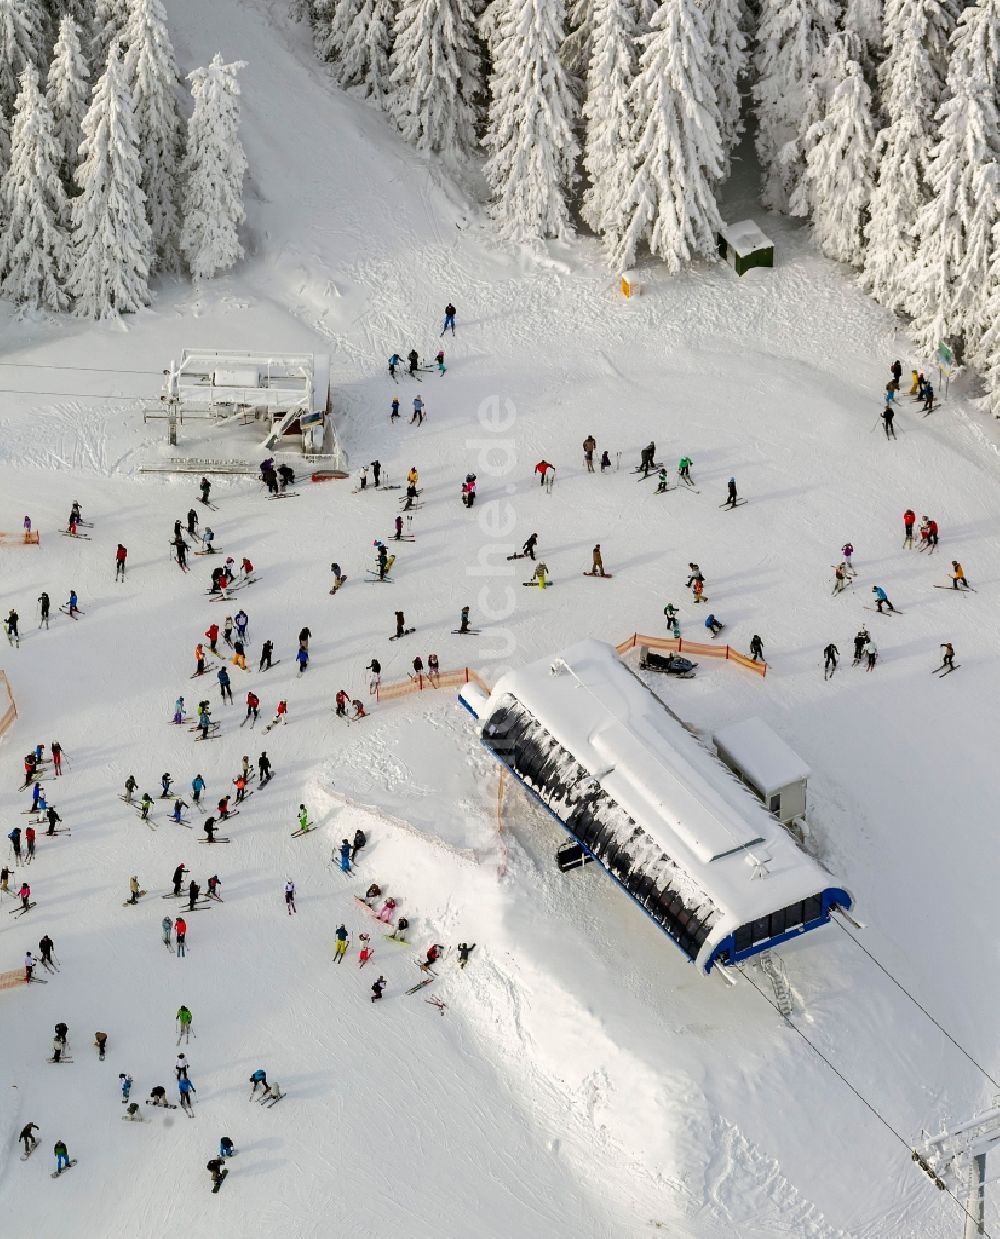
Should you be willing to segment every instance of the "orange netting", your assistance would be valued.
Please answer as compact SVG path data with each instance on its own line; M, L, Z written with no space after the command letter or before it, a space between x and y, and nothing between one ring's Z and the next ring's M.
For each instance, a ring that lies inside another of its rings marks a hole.
M3 735L17 716L16 705L6 675L0 670L0 709L0 736ZM6 705L2 705L4 693L6 697Z
M376 700L380 702L392 700L419 692L459 686L470 682L474 683L488 695L491 689L477 673L468 668L456 671L444 671L432 677L424 673L411 677L406 681L379 686L376 692Z
M25 531L21 533L11 533L0 531L0 543L11 545L40 545L40 535L38 531Z
M20 985L26 984L24 967L18 969L0 973L0 990L14 988Z
M633 633L631 637L616 646L617 653L623 654L639 645L671 652L696 655L733 661L763 677L767 674L767 664L762 661L756 661L727 645L723 646L694 642L680 638L667 638Z

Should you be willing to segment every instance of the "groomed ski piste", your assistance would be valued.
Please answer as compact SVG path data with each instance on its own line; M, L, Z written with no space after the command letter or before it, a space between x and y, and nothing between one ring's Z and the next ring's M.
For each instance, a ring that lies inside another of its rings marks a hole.
M368 109L331 88L302 28L263 0L174 1L167 6L182 72L214 55L243 60L243 132L251 169L246 263L205 288L162 284L154 308L119 325L21 321L3 306L2 513L2 609L21 613L22 645L3 652L19 715L2 742L5 831L22 824L21 756L38 742L63 744L64 775L42 780L70 835L43 838L27 875L37 907L0 924L2 970L51 934L60 972L0 993L0 1185L6 1217L27 1235L405 1235L411 1238L625 1236L935 1239L960 1233L961 1211L911 1163L908 1144L989 1104L996 1074L993 904L999 879L992 773L996 750L999 433L959 384L926 420L903 394L891 443L877 420L889 363L923 367L888 317L794 225L758 211L752 165L723 208L727 218L759 217L776 244L776 267L738 280L727 266L642 270L643 295L624 303L586 240L528 255L500 244L478 211ZM651 679L673 711L704 733L740 717L762 716L812 768L809 846L854 895L859 940L983 1066L977 1070L834 924L778 950L791 988L792 1022L858 1092L852 1092L750 983L701 976L595 865L561 876L552 859L565 833L511 786L498 832L496 767L451 688L375 705L363 666L377 656L388 684L435 651L443 668L472 667L487 682L579 639L666 633L662 607L673 601L690 640L713 610L735 649L762 635L768 677L702 658L695 680ZM250 615L249 673L232 669L235 705L222 706L213 674L191 681L193 647L223 608L208 603L206 559L181 575L166 546L174 521L197 503L197 478L142 478L138 467L167 455L253 456L255 440L184 426L177 450L140 414L171 358L188 345L331 352L336 426L354 469L378 457L394 482L416 464L424 494L388 586L365 587L373 540L391 535L396 493L351 494L352 483L302 484L298 504L267 503L256 481L214 479L216 546L257 566L258 584L235 597ZM184 797L200 771L210 807L264 748L276 775L226 829L233 843L210 851L154 801L155 832L117 798L130 772L155 799L166 770ZM175 1011L193 1010L194 1119L142 1106L144 1124L122 1123L118 1072L132 1074L136 1101L160 1083L174 1101ZM423 375L424 425L389 424L389 400L418 390L384 373L390 352L434 354L446 302L459 308L445 376ZM218 873L225 902L189 915L186 959L164 949L159 928L173 868L183 860L199 883ZM650 438L671 470L688 454L699 493L655 495L630 472ZM411 922L409 947L387 942L355 900L375 880ZM210 744L168 724L176 696L211 699L222 737ZM939 521L942 545L933 557L901 548L904 508ZM525 590L526 562L505 560L534 529L554 587ZM433 985L411 996L416 958L435 940L451 947ZM287 1096L272 1110L248 1103L250 1074L262 1066ZM205 1168L225 1134L239 1150L217 1199ZM865 621L880 649L874 673L850 665L851 639ZM579 444L590 433L622 468L588 476ZM855 544L853 587L832 598L832 570L845 540ZM364 699L371 716L348 726L332 713L338 688ZM86 542L57 537L74 498L94 525ZM330 856L361 827L370 841L347 876ZM979 593L961 598L939 590L957 557ZM709 606L693 606L684 584L689 560L704 571ZM52 1026L67 1022L73 1062L50 1065ZM877 582L904 614L880 617L864 609ZM61 1138L78 1164L54 1182L51 1146ZM23 1164L15 1134L35 1121L42 1146ZM953 641L961 673L935 678L943 641ZM311 628L309 672L295 678L297 632ZM256 730L238 728L249 688L263 701ZM343 920L352 938L344 965L333 964L334 930ZM584 579L597 541L612 581ZM258 675L255 654L269 637L280 665ZM26 512L42 535L39 547L15 544ZM52 595L52 629L37 631L36 597ZM542 456L557 465L551 494L532 473ZM821 650L834 640L841 668L824 682ZM289 701L288 724L262 734L280 697ZM76 622L55 611L75 588L84 614ZM477 507L459 502L465 473L478 474ZM720 511L731 474L748 504ZM301 802L319 829L291 839ZM125 584L113 580L117 542L129 549ZM451 635L466 604L479 637ZM416 632L390 645L397 607ZM358 970L359 934L368 932L376 954ZM454 958L461 940L477 946L464 972ZM109 1033L106 1062L90 1046L96 1029ZM123 908L133 873L148 895ZM285 914L286 880L297 884L297 914ZM349 578L331 598L331 558ZM389 983L380 1004L368 1001L379 974Z

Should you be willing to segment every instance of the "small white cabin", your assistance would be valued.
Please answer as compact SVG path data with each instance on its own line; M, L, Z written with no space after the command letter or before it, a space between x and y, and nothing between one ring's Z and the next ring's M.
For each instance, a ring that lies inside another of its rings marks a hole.
M715 733L714 740L719 757L743 782L753 790L772 814L785 824L805 816L807 804L807 786L810 770L799 756L761 719L754 717L724 727Z

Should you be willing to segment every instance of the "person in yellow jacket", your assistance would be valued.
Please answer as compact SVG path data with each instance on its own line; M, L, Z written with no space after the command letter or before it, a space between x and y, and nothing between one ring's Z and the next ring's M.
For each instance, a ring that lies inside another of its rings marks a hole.
M971 589L970 584L959 561L952 561L952 566L953 572L951 576L952 584L953 589L963 588L964 589Z
M418 472L415 466L409 470L407 477L407 483L414 487L418 485Z
M916 396L919 394L921 383L921 376L916 369L911 370L911 383L910 396Z

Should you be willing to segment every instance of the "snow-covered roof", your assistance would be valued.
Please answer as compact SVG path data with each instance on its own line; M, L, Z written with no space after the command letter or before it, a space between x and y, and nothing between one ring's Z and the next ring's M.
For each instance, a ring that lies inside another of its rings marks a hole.
M518 702L575 762L571 763L553 751L539 759L537 783L549 778L558 788L549 798L565 821L595 785L620 808L617 818L603 810L603 817L620 850L631 853L633 864L655 874L658 886L685 887L684 900L703 898L702 919L711 925L710 936L697 955L704 962L714 945L741 926L835 886L828 874L798 846L751 793L675 719L623 663L611 645L587 639L550 658L537 661L502 677L478 715L485 720L501 716ZM567 783L576 762L590 776Z
M761 230L753 220L744 220L731 224L723 224L720 230L720 234L729 246L742 256L761 250L773 248L773 243Z
M809 777L810 771L804 761L761 719L753 717L723 727L715 733L716 745L729 755L754 786L765 796Z

